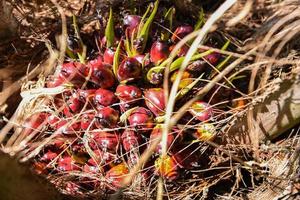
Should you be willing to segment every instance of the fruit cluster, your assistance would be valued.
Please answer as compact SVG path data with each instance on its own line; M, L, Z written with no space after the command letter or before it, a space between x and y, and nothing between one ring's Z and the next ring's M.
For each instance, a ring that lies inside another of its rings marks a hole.
M154 30L154 19L157 14L158 6L158 1L149 7L143 17L136 15L126 15L122 24L115 25L111 11L105 31L105 35L98 39L99 53L93 58L84 59L82 62L72 59L57 67L56 72L47 78L46 87L51 89L62 85L66 88L63 93L55 95L47 105L50 109L46 112L36 113L26 120L25 125L28 135L35 130L39 130L45 135L56 135L44 148L34 160L35 169L40 173L47 174L55 174L79 171L84 174L81 182L77 184L69 181L65 189L71 193L82 187L94 189L98 187L114 190L120 187L123 180L139 159L141 154L154 142L161 138L166 104L166 93L163 88L164 70L168 62L170 52L179 41L190 33L194 31L194 27L184 24L174 27L170 26L172 34L158 27ZM152 157L141 170L142 181L147 181L151 175L161 176L168 181L173 181L181 177L181 171L192 169L196 166L199 155L194 149L194 140L203 141L212 139L216 131L214 125L209 122L213 119L214 111L211 105L203 101L197 101L190 107L182 122L194 125L187 128L176 124L168 134L167 143L168 155L161 157L162 145L158 144ZM183 104L189 98L192 88L200 87L199 77L209 76L212 66L216 66L222 56L212 51L206 51L199 49L184 72L179 86L180 92L176 101L175 110ZM175 81L180 66L189 48L187 43L177 53L177 58L171 63L169 85ZM83 48L80 42L73 46L69 40L67 52L70 58L80 54ZM171 8L165 15L168 20L172 14ZM120 32L123 34L116 34L116 29ZM172 20L167 21L171 24Z

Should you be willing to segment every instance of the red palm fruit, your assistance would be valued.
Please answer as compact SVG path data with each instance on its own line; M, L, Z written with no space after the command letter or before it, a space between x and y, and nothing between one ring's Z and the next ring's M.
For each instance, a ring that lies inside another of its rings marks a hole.
M213 140L216 135L216 130L214 125L210 123L201 123L197 128L196 132L192 135L196 138L201 141L206 141Z
M78 97L80 101L84 103L88 101L88 102L92 102L92 100L95 94L96 90L97 89L89 89L85 90L81 89L78 89L77 92Z
M116 89L116 94L118 98L122 101L126 102L127 103L131 103L133 101L138 99L142 97L142 92L138 87L131 85L124 85L120 84Z
M113 65L114 58L115 52L112 48L107 48L104 53L103 58L103 62L110 65Z
M66 81L65 79L59 76L57 77L53 76L49 76L47 79L46 83L46 87L48 88L52 88L57 87L65 83Z
M185 45L184 45L178 50L177 55L178 57L182 57L186 55L189 49L189 46ZM169 50L172 51L175 47L177 45L174 45L170 46Z
M176 180L179 176L179 169L177 164L174 158L168 155L167 155L163 157L159 157L155 162L155 165L156 173L162 177L170 181Z
M137 149L138 151L138 148L142 142L142 139L140 135L134 131L130 130L125 130L122 135L121 137L122 141L123 148L124 148L126 152L128 152L134 149Z
M146 66L150 64L150 59L144 55L138 54L140 55L136 55L132 58L134 58L140 63L144 66Z
M40 159L41 161L46 162L47 162L47 163L52 161L53 160L58 157L58 154L55 152L53 152L49 150L50 151L48 151L42 155L42 157Z
M48 114L46 113L37 113L33 114L25 120L24 125L23 123L24 130L24 134L27 135L31 134L32 132L36 130L44 123L45 123L48 116Z
M151 62L156 63L158 63L168 58L169 54L169 48L167 44L163 42L157 41L153 43L150 52L150 58Z
M196 148L197 150L196 142L195 145L184 146L178 151L172 156L180 168L188 169L192 169L195 167L199 166L199 163L198 163L200 156L199 151L195 151Z
M83 172L95 174L101 173L103 171L99 165L99 163L98 163L92 158L91 157L83 167Z
M98 128L113 128L117 125L119 118L119 112L114 109L110 107L104 107L99 110L98 111L96 115L96 119L95 124Z
M186 25L181 26L177 27L171 38L171 40L175 43L177 43L180 39L184 38L184 37L192 32L194 31L192 30L194 30L192 26Z
M117 98L114 94L114 93L109 90L104 89L100 88L101 89L96 90L95 95L93 99L93 102L97 109L99 110L103 107L109 106L117 102Z
M211 65L216 65L218 62L221 56L219 53L215 52L213 53L212 53L204 57Z
M153 120L153 116L151 112L151 111L143 107L139 107L132 112L128 118L128 120L131 126L136 128L140 131L145 131L150 130L153 126L154 122Z
M57 123L59 123L60 119L59 117L53 114L49 114L51 115L48 115L47 120L47 122L51 129L55 128Z
M149 82L152 84L157 85L162 83L164 76L163 72L160 72L152 71L149 78Z
M101 56L97 56L95 59L91 60L88 61L88 66L89 68L94 67L98 67L103 65L102 61L103 63L103 58Z
M192 73L194 73L194 72L198 74L204 71L207 66L205 61L201 59L202 60L198 60L193 62L187 66L187 71L188 71Z
M107 172L105 177L106 177L108 183L109 183L115 188L120 188L123 181L126 177L129 172L129 171L125 163L121 163L113 167Z
M163 130L162 131L162 126L159 124L157 124L153 129L150 136L150 145L152 144L161 138ZM167 140L167 144L166 146L168 151L174 141L175 137L174 138L174 133L168 133ZM162 142L160 142L157 146L155 150L156 153L160 154L162 150Z
M85 80L84 74L81 73L85 70L85 66L83 64L75 62L70 62L68 63L64 63L61 67L61 69L59 73L59 77L76 85L81 85Z
M131 37L132 34L135 29L139 26L141 19L141 17L136 15L126 15L123 20L123 23L128 32L130 37Z
M65 119L61 120L59 120L61 121L57 123L56 128L57 130L60 129L60 132L65 135L72 135L77 133L80 129L80 122L75 122L71 124L67 124L71 121L69 121Z
M164 115L165 111L165 95L164 97L165 92L164 92L163 88L151 88L144 91L145 101L148 108L157 116L159 116Z
M80 166L76 164L74 160L69 156L65 156L65 157L59 159L58 162L57 170L62 171L71 171L80 170Z
M73 95L66 101L66 104L64 108L63 112L65 116L70 117L79 112L80 112L83 106L82 102L81 102L77 96Z
M95 128L93 123L93 125L90 124L93 122L93 121L95 117L95 113L94 112L90 112L88 113L84 113L81 117L80 126L82 130L87 130L89 127L91 131L93 129Z
M47 163L38 161L35 161L33 164L33 169L35 173L39 175L44 174L44 175L48 174L47 165Z
M137 59L133 58L127 58L123 60L119 66L118 70L117 71L117 76L119 81L132 80L136 79L141 78L142 72L142 65Z
M192 74L187 71L184 71L181 78L178 88L180 89L185 88L194 81L193 78ZM172 75L170 79L172 83L174 83L177 77L178 73L178 71L175 71Z
M93 83L97 86L105 89L113 87L115 83L115 80L114 75L111 69L105 65L97 66L99 65L95 65L91 66L91 71L92 69L90 80Z
M105 132L101 131L103 132L95 132L91 133L92 139L91 137L90 144L91 148L95 150L100 149L104 151L104 152L108 151L112 152L116 152L119 146L120 142L120 136L115 133L109 133Z
M213 115L213 111L210 105L207 103L203 101L195 101L191 106L189 110L190 113L199 120L202 121L206 121L210 119Z

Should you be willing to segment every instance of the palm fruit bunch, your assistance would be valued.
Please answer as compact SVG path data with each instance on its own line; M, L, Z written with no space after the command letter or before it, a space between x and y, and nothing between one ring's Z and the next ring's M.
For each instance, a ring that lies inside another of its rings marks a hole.
M37 173L54 176L66 176L63 186L58 178L53 182L63 188L66 193L73 194L88 191L115 191L121 187L124 179L139 160L141 155L156 141L162 136L167 94L163 87L164 75L171 51L180 40L198 28L189 24L182 24L178 22L174 27L174 8L167 9L159 14L159 1L150 5L143 16L133 15L125 15L122 21L115 20L111 9L106 25L104 35L96 38L98 49L92 56L83 57L83 43L81 39L69 37L68 42L65 63L56 67L56 72L46 78L44 90L64 87L63 91L53 95L46 103L47 109L41 112L36 112L26 119L24 126L26 135L35 134L32 138L43 137L52 137L34 158L33 165ZM199 144L215 138L217 127L213 124L219 119L221 111L204 100L194 102L184 116L170 130L167 136L167 155L161 156L162 148L161 141L156 147L150 159L143 166L139 174L139 181L141 185L147 186L152 179L160 176L170 183L186 177L187 171L199 167L201 162ZM214 74L214 69L224 60L224 56L211 50L199 49L190 62L181 79L175 105L174 112L195 95L207 82ZM186 43L177 53L175 58L170 67L169 88L176 79L179 68L189 48L190 43ZM164 19L164 25L159 27L159 17ZM71 174L77 174L76 178L70 179Z

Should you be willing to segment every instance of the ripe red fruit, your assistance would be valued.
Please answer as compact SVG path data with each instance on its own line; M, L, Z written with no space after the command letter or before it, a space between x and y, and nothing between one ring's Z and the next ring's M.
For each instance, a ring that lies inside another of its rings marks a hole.
M46 85L46 87L49 88L53 88L61 85L65 83L66 81L65 79L59 76L60 77L50 76L47 78Z
M93 67L97 67L95 68L102 66L103 65L102 61L103 63L103 58L101 56L97 56L95 59L91 60L89 60L87 65L88 65L89 68Z
M36 130L44 123L45 123L48 116L48 114L46 113L36 113L30 116L30 117L26 119L23 125L24 129L24 134L27 135L31 134L32 132Z
M163 42L157 41L153 43L150 52L150 58L151 62L158 63L168 58L169 52L169 48L167 44Z
M82 103L76 95L72 95L66 102L66 104L64 108L63 112L65 116L70 117L74 115L72 114L75 114L81 111L83 105Z
M114 75L111 69L105 65L104 64L102 65L97 66L95 65L91 66L90 70L92 70L90 80L93 83L97 86L105 89L113 87L115 83L115 80Z
M133 32L138 26L140 24L141 18L140 16L134 15L126 15L124 18L123 23L125 27L128 31L130 38Z
M88 102L92 102L92 100L95 95L96 89L87 89L89 90L78 89L77 91L77 95L80 101L84 103L86 103L88 100Z
M190 113L199 120L201 121L205 121L209 120L212 116L213 115L213 111L210 105L207 103L203 101L197 101L193 103L189 110Z
M148 108L157 116L159 116L164 115L165 111L165 99L164 92L163 88L151 88L144 91L145 101Z
M120 137L116 133L98 132L93 132L92 134L91 132L92 139L91 137L90 144L91 148L95 150L100 149L104 151L104 152L108 151L112 152L116 152L120 143Z
M212 53L204 57L211 65L216 65L218 62L221 56L219 53L213 52L215 53Z
M138 55L136 55L132 58L134 58L144 66L146 66L150 64L150 59L144 55L140 54Z
M96 108L100 110L103 107L109 106L117 102L117 98L114 94L114 93L109 90L103 89L99 88L101 89L96 90L95 95L93 99L94 104L96 107Z
M40 159L41 161L46 162L47 162L47 163L52 161L53 160L58 157L58 154L55 152L53 152L49 150L50 151L48 151L42 155L42 157Z
M176 180L179 176L179 169L177 164L174 158L168 155L167 155L163 157L160 157L155 161L155 165L156 173L162 177L170 181Z
M80 122L76 122L69 124L67 123L71 122L65 119L64 119L62 120L61 120L57 123L56 128L57 130L60 129L61 133L65 135L75 135L80 129Z
M82 74L86 67L82 64L77 62L71 62L67 63L64 63L61 67L61 69L58 76L62 79L66 81L68 81L76 85L81 85L85 80L84 74Z
M126 102L127 103L132 103L132 101L136 100L142 97L142 92L138 87L131 85L119 85L116 89L116 94L118 98L122 101Z
M107 48L104 53L103 58L103 62L110 65L113 65L114 58L115 52L113 49L109 48Z
M86 113L81 116L80 126L82 130L87 130L89 127L91 131L93 129L95 128L93 123L93 125L90 124L93 122L93 121L95 117L95 113L93 112L88 112L90 113Z
M76 162L69 156L66 156L64 157L60 159L59 159L58 163L57 170L62 171L73 171L80 170L80 166L74 163Z
M98 174L96 173L101 173L102 170L98 163L92 158L91 157L83 167L83 171L87 173Z
M140 62L137 59L133 58L127 58L123 60L119 67L117 71L117 76L119 81L132 80L136 79L141 78L142 70L142 66Z
M125 130L122 135L121 137L122 141L123 148L124 148L126 152L128 152L134 149L138 150L138 148L142 142L142 139L140 135L134 131L130 130Z
M177 43L180 39L184 38L184 37L192 32L194 31L192 30L194 30L192 26L186 25L181 26L177 27L172 36L171 39L174 43Z
M126 177L126 176L129 172L129 171L125 163L122 163L118 165L111 168L107 173L105 177L106 177L107 182L111 184L114 188L118 188L121 187L121 184Z
M162 126L159 124L157 124L153 129L150 136L150 145L158 140L162 135ZM169 149L173 143L175 138L174 135L174 133L168 133L167 140L167 144L166 146L168 151ZM160 154L162 150L162 143L160 142L157 146L155 150L156 153Z
M147 109L142 107L139 107L132 112L128 118L128 120L131 126L136 128L140 131L150 130L153 126L154 122L153 120L153 116L151 112Z
M98 111L96 115L96 119L95 124L98 128L113 128L117 125L119 118L119 112L114 109L110 107L104 107L99 110Z

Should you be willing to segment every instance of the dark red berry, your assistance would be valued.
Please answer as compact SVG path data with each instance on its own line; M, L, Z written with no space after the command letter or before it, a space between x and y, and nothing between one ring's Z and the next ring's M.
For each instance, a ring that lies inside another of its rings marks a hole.
M109 106L117 102L117 98L114 94L114 93L109 90L103 89L99 88L101 89L96 90L95 95L93 100L94 104L97 108L97 109L101 109L103 107Z
M128 118L129 124L130 122L131 127L137 128L139 131L143 131L150 130L153 126L154 122L153 120L153 116L150 110L147 109L142 107L139 107L132 112Z
M138 87L131 85L119 85L116 89L116 94L118 98L122 101L126 102L127 103L132 103L133 101L138 99L142 97L142 92Z
M114 75L111 69L105 65L100 65L102 66L91 66L91 71L92 69L90 80L93 83L97 86L105 89L113 87L115 83L115 80Z
M82 130L87 130L89 127L91 131L93 129L95 128L94 125L95 124L91 125L91 124L95 118L95 113L93 112L88 112L90 113L86 113L82 115L80 123L80 126Z
M169 52L169 48L167 44L163 42L157 41L153 43L150 52L150 56L151 62L158 63L168 58Z
M64 108L63 112L65 116L70 117L79 112L80 111L81 111L83 105L82 103L76 95L72 95L66 102L66 104Z
M221 57L219 53L213 52L215 53L212 53L204 57L211 65L216 65L218 62L220 58Z
M62 171L71 171L80 170L80 166L76 164L74 160L69 156L66 156L64 157L60 159L59 159L58 163L57 170Z
M190 113L199 120L202 121L206 121L208 120L212 117L213 113L212 107L207 103L203 101L197 101L193 103L189 110Z
M181 39L185 37L186 35L190 34L194 30L192 26L186 25L181 26L177 27L171 38L172 41L176 43Z
M137 29L138 25L140 24L141 18L140 16L134 15L126 15L124 18L123 22L126 29L128 30L129 36L131 36L134 30Z
M110 65L113 65L114 58L115 52L113 49L109 48L107 48L104 53L103 58L103 62Z
M134 149L138 150L138 148L142 142L142 139L140 135L136 132L132 130L125 130L122 135L121 137L122 139L122 144L124 149L128 152Z
M58 157L58 154L55 152L53 152L49 150L50 151L48 151L42 155L42 157L40 159L41 161L46 162L47 162L47 163L52 161L53 160Z
M59 77L65 81L70 82L76 85L82 85L80 84L84 83L85 79L83 72L84 71L86 67L83 64L75 62L71 62L67 63L64 63L61 67L61 69L59 73Z
M87 89L89 90L78 89L77 92L78 97L81 102L86 103L88 100L88 102L92 102L92 98L93 99L95 95L96 89Z
M118 69L117 73L118 79L119 81L132 80L136 79L141 78L142 69L142 65L141 64L137 59L133 58L128 58L124 60L123 60Z
M150 137L150 144L151 144L160 139L162 135L162 126L159 124L155 126L152 131ZM174 141L175 137L174 138L174 133L168 133L167 140L167 144L166 146L168 151ZM162 149L162 143L160 142L157 146L155 152L158 154L160 154Z
M145 101L148 108L157 116L164 115L165 111L165 95L164 97L165 92L164 92L163 88L151 88L144 91Z
M100 132L95 132L91 133L92 138L90 140L90 144L91 148L95 150L100 149L104 151L104 152L108 151L112 152L116 152L120 143L120 136L115 133L102 132L104 131Z
M102 107L104 108L99 109L96 115L96 119L95 124L98 128L112 128L116 127L117 124L119 119L119 112L114 109L110 107Z

